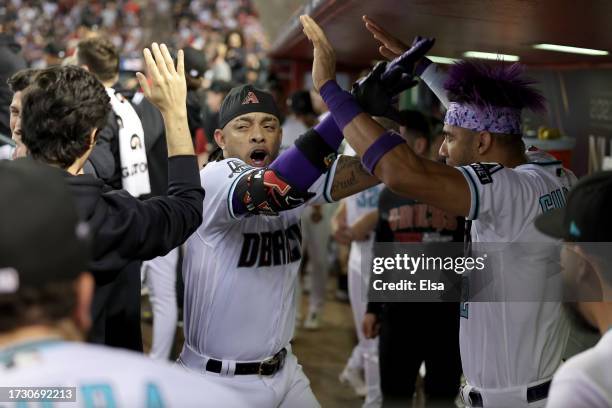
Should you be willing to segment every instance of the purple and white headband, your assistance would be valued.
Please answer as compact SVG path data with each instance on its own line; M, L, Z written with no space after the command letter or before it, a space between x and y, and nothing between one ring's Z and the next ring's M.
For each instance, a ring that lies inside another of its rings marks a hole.
M488 131L493 133L516 134L521 134L521 109L503 107L487 108L481 109L471 105L451 102L446 113L444 123L450 125L461 127L474 131Z

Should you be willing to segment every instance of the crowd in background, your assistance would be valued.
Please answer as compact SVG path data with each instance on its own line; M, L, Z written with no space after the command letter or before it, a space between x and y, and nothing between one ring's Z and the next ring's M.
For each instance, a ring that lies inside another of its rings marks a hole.
M268 43L251 0L201 0L197 1L171 0L150 1L142 0L101 0L95 1L73 0L45 1L35 0L10 0L0 8L0 16L3 32L13 36L22 49L22 54L29 67L41 68L58 63L63 58L72 55L79 40L99 33L108 37L119 50L122 58L122 70L141 70L140 55L142 48L153 40L164 42L176 48L192 47L204 53L210 64L207 78L239 82L247 81L261 85L266 76L264 72L268 64L265 58Z

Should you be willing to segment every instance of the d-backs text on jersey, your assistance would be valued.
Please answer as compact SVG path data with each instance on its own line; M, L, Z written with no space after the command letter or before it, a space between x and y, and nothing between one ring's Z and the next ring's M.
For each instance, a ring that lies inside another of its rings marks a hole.
M261 267L283 265L301 260L301 232L300 227L295 223L285 230L279 230L270 232L254 233L243 233L243 245L238 263L238 267Z

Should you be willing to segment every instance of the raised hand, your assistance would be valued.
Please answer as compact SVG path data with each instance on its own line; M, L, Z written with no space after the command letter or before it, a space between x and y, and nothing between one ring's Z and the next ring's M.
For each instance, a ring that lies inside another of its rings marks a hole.
M140 72L136 74L141 87L146 98L160 110L164 120L168 157L183 155L194 155L193 145L189 131L187 119L186 97L187 93L184 69L184 55L182 50L178 51L176 69L169 51L165 44L160 45L153 43L151 48L152 52L147 48L143 51L148 78Z
M392 60L402 55L407 50L410 48L409 46L390 34L369 17L365 15L362 18L365 24L366 29L371 32L374 38L382 44L379 48L380 54L388 60Z
M425 38L417 36L413 42L412 46L401 55L388 64L386 69L380 78L389 86L393 86L402 80L403 75L413 76L417 64L433 46L436 40L432 38Z
M397 94L402 91L417 85L417 81L413 80L412 75L401 74L391 82L385 83L381 78L387 67L387 62L380 61L369 74L353 84L351 92L363 110L374 116L381 116L389 118L397 123L401 123L401 118L399 112L395 106L397 102Z
M303 27L303 32L312 43L314 48L314 56L312 66L313 85L317 93L325 83L330 80L335 79L336 71L336 63L335 52L328 40L323 31L309 15L303 15L299 17Z
M159 45L153 42L151 49L145 48L143 52L148 77L139 72L136 75L145 96L148 99L159 109L162 114L166 114L172 111L186 111L186 97L187 93L185 76L184 71L184 55L182 50L178 51L176 69L169 51L165 44Z

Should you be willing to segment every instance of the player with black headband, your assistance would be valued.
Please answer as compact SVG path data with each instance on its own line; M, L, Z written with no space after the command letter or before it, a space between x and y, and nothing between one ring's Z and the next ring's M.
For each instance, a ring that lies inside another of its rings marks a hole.
M301 240L300 217L305 205L336 200L377 184L377 179L364 171L358 159L344 156L337 157L336 152L343 138L340 130L330 116L298 138L295 144L277 157L282 135L278 110L270 94L246 84L231 90L223 102L220 113L220 128L215 131L215 139L220 148L220 155L201 170L200 177L206 194L203 205L204 221L195 234L188 240L183 270L186 288L184 310L185 344L179 360L185 367L234 388L237 393L248 394L252 407L312 407L318 405L306 378L291 351L290 341L293 336L296 310L295 288L301 256Z

